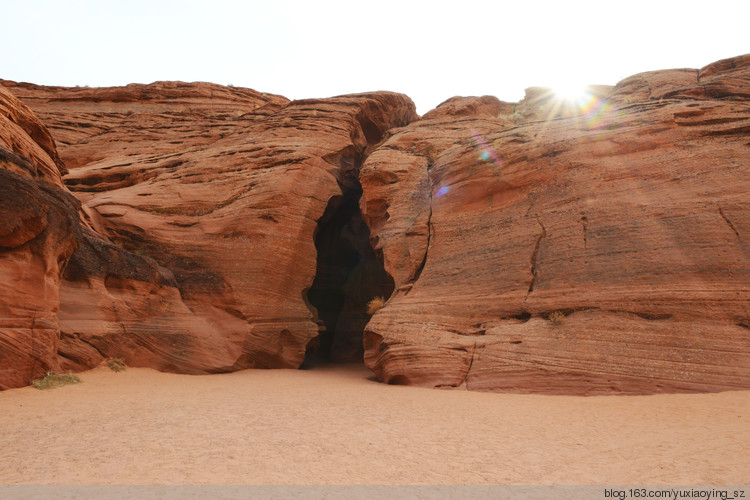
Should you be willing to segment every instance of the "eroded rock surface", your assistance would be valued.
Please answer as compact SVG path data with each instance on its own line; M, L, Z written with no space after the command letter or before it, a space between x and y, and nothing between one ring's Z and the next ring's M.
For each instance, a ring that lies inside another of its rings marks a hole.
M584 101L558 101L549 89L531 88L521 103L504 103L491 96L452 98L418 120L412 102L404 95L382 92L291 102L281 96L210 84L169 82L102 89L49 87L0 81L41 118L0 88L0 211L0 272L5 286L0 293L0 388L20 386L49 369L85 369L109 357L123 357L129 365L190 373L209 373L251 368L299 367L311 349L321 349L329 359L351 360L361 356L381 380L390 383L500 391L577 394L710 391L750 387L750 62L748 55L701 68L650 72L627 78L614 87L591 87ZM369 320L363 311L370 297L392 292L385 306Z
M77 246L76 234L79 202L63 189L61 178L64 168L57 154L51 137L32 111L5 89L0 88L0 390L26 385L33 379L59 367L57 356L60 329L58 319L60 273Z
M750 94L750 55L692 70L674 70L634 75L613 88L597 87L579 104L559 102L545 89L530 89L525 100L514 107L484 98L452 99L409 126L396 131L366 161L362 171L362 211L388 272L395 278L396 293L368 325L365 333L366 363L383 382L485 390L577 394L720 390L750 387Z
M358 189L357 171L364 156L389 128L401 126L416 118L413 103L405 96L386 92L290 102L279 96L209 84L160 83L104 89L42 87L5 82L15 92L33 106L58 141L61 156L71 169L65 183L83 202L83 208L102 238L88 240L73 257L61 285L61 354L64 366L78 369L94 365L106 357L123 357L129 365L190 373L209 373L251 368L297 368L320 333L315 311L305 299L317 271L314 232L330 201Z

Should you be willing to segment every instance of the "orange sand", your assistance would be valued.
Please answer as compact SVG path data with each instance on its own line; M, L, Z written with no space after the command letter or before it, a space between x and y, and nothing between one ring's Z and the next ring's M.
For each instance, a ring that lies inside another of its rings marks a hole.
M438 390L384 385L373 381L365 368L338 366L311 370L244 371L232 374L204 376L164 374L146 369L131 369L120 374L101 368L81 374L83 384L44 391L28 388L0 392L0 484L582 484L741 484L750 479L750 391L683 395L580 397L517 395Z

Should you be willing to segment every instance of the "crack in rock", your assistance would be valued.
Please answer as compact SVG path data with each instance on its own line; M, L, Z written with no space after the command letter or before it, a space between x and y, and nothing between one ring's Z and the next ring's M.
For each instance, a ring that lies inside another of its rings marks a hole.
M722 208L719 208L719 213L724 220L727 224L732 230L735 234L738 239L738 240L742 241L742 239L737 229L727 216L725 214Z
M429 214L427 220L427 243L422 261L416 270L413 276L409 281L412 283L416 283L420 276L426 264L431 243L433 231L433 226L431 220L433 212L433 204L432 185L430 173L430 169L433 165L432 161L428 160L427 171L427 187L429 194Z
M473 365L475 352L477 347L477 342L475 341L472 348L470 355L470 362L463 380L456 387L464 386L468 390L466 386L469 374Z
M524 302L528 299L528 297L533 291L536 283L538 272L537 259L540 246L542 241L546 236L546 229L540 220L539 216L535 216L536 220L540 227L542 231L538 237L535 243L533 252L530 260L531 268L530 272L532 277Z

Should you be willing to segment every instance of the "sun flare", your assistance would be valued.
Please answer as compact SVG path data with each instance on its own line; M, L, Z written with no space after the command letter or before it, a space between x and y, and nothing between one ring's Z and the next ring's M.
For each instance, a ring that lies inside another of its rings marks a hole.
M607 100L605 94L606 88L600 86L571 81L563 81L557 85L544 88L546 92L541 93L538 98L540 104L539 108L543 114L543 118L547 121L559 118L584 117L589 126L597 126L609 115L612 106Z
M565 83L554 87L554 95L560 100L570 102L575 102L579 101L586 96L587 92L586 85L571 83Z

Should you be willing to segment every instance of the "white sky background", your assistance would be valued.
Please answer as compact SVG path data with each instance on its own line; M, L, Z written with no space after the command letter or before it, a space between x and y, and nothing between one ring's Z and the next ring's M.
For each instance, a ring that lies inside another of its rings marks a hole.
M698 68L719 59L750 53L750 1L709 1L609 0L587 1L441 1L377 0L368 2L323 0L173 1L2 0L0 4L3 26L0 32L0 78L49 85L112 86L163 80L204 81L241 86L294 98L320 97L375 90L394 90L411 96L421 115L454 95L494 95L507 102L522 99L526 87L571 84L612 84L637 72L682 67Z

